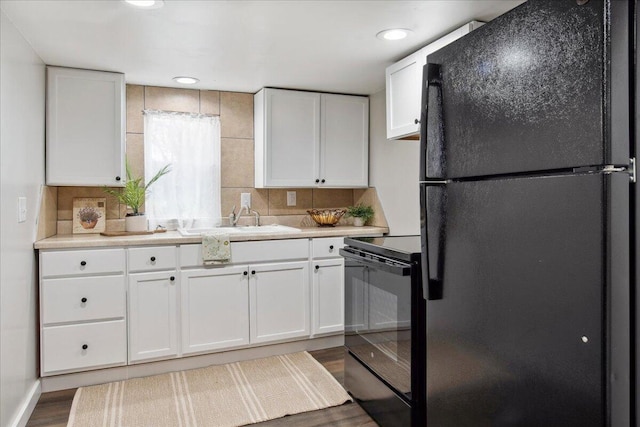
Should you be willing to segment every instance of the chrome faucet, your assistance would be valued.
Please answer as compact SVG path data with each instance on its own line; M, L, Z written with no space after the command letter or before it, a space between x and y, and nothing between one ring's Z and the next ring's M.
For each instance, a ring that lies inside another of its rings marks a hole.
M260 226L260 214L256 211L252 209L251 208L250 213L253 213L255 217L255 226Z
M252 209L245 205L241 206L241 208L237 214L235 212L236 207L234 204L232 211L229 215L229 221L231 226L236 226L237 223L244 209L248 215L253 214L255 218L255 226L260 226L260 214L256 211Z
M235 212L236 206L234 205L232 209L232 211L229 215L229 219L230 225L235 227L242 213L243 209L246 210L247 214L249 214L249 208L245 205L241 206L240 210L239 211L237 215Z

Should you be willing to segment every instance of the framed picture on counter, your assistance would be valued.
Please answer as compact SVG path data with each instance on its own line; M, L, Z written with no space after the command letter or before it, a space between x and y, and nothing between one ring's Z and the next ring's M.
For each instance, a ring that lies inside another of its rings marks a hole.
M73 234L79 234L100 233L105 231L106 227L106 198L73 198L73 226L72 230Z

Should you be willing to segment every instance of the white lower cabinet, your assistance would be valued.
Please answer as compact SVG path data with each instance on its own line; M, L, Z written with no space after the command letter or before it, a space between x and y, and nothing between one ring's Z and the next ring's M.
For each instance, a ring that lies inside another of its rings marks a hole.
M314 260L312 263L312 335L340 332L344 331L344 258L332 258L334 259Z
M43 377L70 372L126 365L127 355L125 249L96 249L94 250L72 250L46 251L40 253L40 323L41 373Z
M128 323L129 329L129 362L135 362L150 359L177 357L178 353L177 321L178 323L177 300L178 296L176 271L164 271L162 272L138 273L129 275Z
M244 265L209 269L201 269L181 272L180 284L181 288L182 354L184 355L240 346L249 344L249 298L248 267Z
M42 329L42 346L45 351L42 358L43 375L62 371L83 370L91 368L126 364L126 325L124 319L110 321L74 324L46 327Z
M309 261L299 261L257 265L249 267L250 311L250 343L262 343L309 336L310 332L309 321Z
M41 376L49 376L213 352L341 333L344 327L344 263L337 250L343 245L342 238L292 239L233 243L231 264L203 267L200 244L149 246L125 248L70 250L42 250L40 256Z

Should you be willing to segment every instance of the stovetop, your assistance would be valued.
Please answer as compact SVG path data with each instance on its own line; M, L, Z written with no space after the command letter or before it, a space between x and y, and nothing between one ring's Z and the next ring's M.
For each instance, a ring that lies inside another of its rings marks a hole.
M384 237L375 237L371 238L367 237L349 238L345 238L346 245L376 254L392 258L408 261L414 261L419 260L421 252L421 240L420 236L386 236Z

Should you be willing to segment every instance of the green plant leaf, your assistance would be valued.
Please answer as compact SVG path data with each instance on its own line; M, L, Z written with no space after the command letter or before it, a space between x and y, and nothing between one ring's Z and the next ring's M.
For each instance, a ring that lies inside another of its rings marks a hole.
M157 172L149 181L146 185L143 185L143 177L138 177L134 178L131 171L128 161L126 161L125 164L127 181L124 188L120 188L116 189L107 187L103 187L104 192L117 198L118 202L131 208L134 214L139 214L140 206L144 203L146 194L150 186L161 177L171 171L170 164L166 165Z

